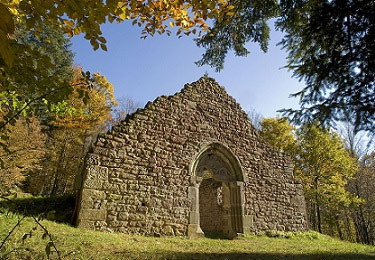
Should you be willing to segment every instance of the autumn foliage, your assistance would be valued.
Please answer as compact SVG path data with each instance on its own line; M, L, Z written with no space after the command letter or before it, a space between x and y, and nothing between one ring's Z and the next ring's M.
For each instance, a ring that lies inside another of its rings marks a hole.
M371 210L375 207L373 192L375 182L374 153L366 155L359 161L357 154L346 146L345 140L332 129L326 128L313 123L305 123L299 128L292 126L287 119L277 118L264 118L261 123L260 135L275 149L287 153L293 161L295 177L301 181L306 199L309 228L320 232L339 237L343 239L371 244L375 242L375 218Z
M2 18L0 25L0 56L8 66L12 66L15 55L15 50L13 46L13 36L17 22L22 21L25 25L27 30L38 32L42 32L42 25L46 23L62 27L67 35L71 36L83 33L90 42L94 49L101 48L106 51L106 41L101 32L100 25L108 21L118 23L127 20L131 20L133 25L137 25L143 27L143 37L157 33L162 34L162 33L171 34L170 28L177 28L176 34L184 33L188 34L202 31L207 32L209 28L206 21L210 19L214 19L223 20L223 17L230 16L234 14L232 10L234 6L230 5L228 0L206 0L202 1L192 0L181 1L153 0L123 0L93 1L89 0L79 1L71 0L61 1L51 0L37 1L15 0L0 0L0 15Z
M3 158L4 164L0 169L0 195L4 195L9 193L11 189L23 183L27 177L32 173L37 173L41 170L42 166L41 166L46 152L45 147L46 135L42 132L42 128L39 120L35 117L31 117L27 123L25 119L18 120L14 126L9 126L10 133L9 138L6 142L8 147L9 151L0 150L0 157Z

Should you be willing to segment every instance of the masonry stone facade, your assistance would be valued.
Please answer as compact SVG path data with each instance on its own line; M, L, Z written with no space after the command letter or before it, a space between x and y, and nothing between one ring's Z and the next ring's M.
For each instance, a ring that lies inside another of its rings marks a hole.
M301 184L293 176L290 160L282 154L271 149L263 142L238 103L220 86L213 79L202 78L198 81L186 85L180 92L168 97L162 96L126 118L123 122L113 128L107 133L99 136L96 143L87 157L81 187L77 221L78 226L96 230L100 230L151 235L173 235L195 237L200 237L206 232L220 232L229 237L234 237L241 233L255 233L269 230L290 231L306 230L305 204Z

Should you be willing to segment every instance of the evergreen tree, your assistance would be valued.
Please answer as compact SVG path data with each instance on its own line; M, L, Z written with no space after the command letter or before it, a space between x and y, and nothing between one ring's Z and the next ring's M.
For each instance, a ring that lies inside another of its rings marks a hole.
M297 110L290 109L282 110L296 122L301 123L307 120L318 120L328 125L337 120L345 121L349 115L357 130L368 130L375 133L375 99L374 95L375 87L375 0L326 0L322 1L302 0L258 1L237 0L230 2L235 6L233 10L233 16L220 20L215 21L210 31L197 41L197 45L206 49L198 65L208 64L219 70L223 68L224 60L228 51L233 50L237 56L245 56L249 54L245 44L249 42L259 43L262 50L266 52L269 36L269 28L267 22L272 18L276 18L276 28L286 34L280 44L288 53L287 63L286 67L292 71L294 76L306 82L306 87L294 95L300 98L301 108Z
M280 17L277 21L277 27L286 33L281 43L282 47L288 52L288 68L293 71L295 77L306 82L306 87L294 95L300 98L301 108L297 110L285 110L297 123L306 120L316 119L327 125L335 120L345 121L349 118L357 130L367 130L375 133L375 99L374 95L375 87L375 0L364 0L302 1L286 0L281 2L281 12Z
M36 33L31 31L27 31L20 26L14 36L16 38L18 47L22 47L23 51L17 54L15 59L15 63L13 67L4 66L2 75L0 78L0 109L5 112L0 120L0 132L4 141L9 130L6 126L9 124L14 124L21 115L27 118L33 116L43 116L42 119L46 116L45 111L54 103L66 97L72 90L71 82L73 73L72 69L73 59L73 54L71 50L69 41L61 30L54 27L43 26L43 31L36 35ZM6 149L5 143L0 141L0 144Z

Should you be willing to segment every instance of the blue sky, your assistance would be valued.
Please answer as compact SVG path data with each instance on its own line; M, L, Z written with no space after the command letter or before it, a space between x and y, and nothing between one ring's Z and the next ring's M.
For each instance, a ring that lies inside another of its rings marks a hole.
M250 55L246 57L236 57L232 52L227 56L224 69L218 73L208 66L198 67L193 62L199 60L204 50L196 46L192 37L183 37L179 39L175 36L159 35L145 39L140 39L141 31L138 27L134 27L127 23L121 24L107 24L102 27L104 37L107 39L108 52L100 50L94 51L88 41L81 36L75 36L72 40L72 48L75 53L75 64L80 65L86 70L103 73L114 86L116 98L130 97L139 102L143 105L161 95L170 95L181 90L184 84L196 81L206 72L225 88L229 94L237 100L245 111L253 109L267 117L273 117L277 115L277 110L284 108L298 108L298 100L289 98L289 94L293 93L301 89L305 85L292 77L292 73L282 68L286 63L286 54L276 44L282 37L281 33L272 31L268 53L263 53L256 44L249 44Z

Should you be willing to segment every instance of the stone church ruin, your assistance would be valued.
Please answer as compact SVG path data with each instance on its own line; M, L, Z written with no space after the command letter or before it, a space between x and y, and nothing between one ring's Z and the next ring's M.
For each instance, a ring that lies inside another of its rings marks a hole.
M80 197L78 207L77 226L90 229L150 235L171 235L199 237L208 232L219 232L232 239L239 234L254 233L270 230L287 231L300 231L306 229L305 206L301 183L294 178L290 161L286 156L268 147L259 137L257 131L251 124L247 115L227 92L213 80L208 78L203 78L186 86L180 92L168 97L162 96L126 118L123 122L113 128L107 133L99 136L96 143L87 157L81 183Z

